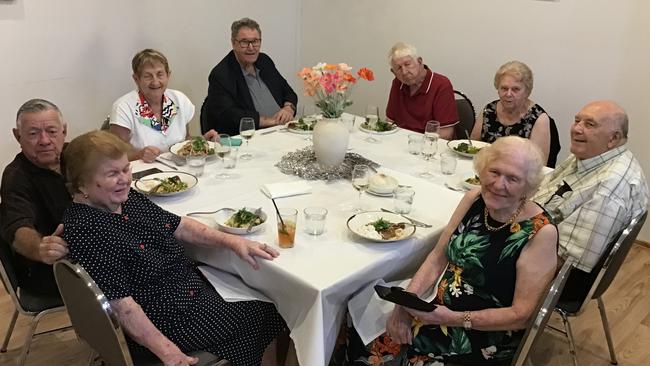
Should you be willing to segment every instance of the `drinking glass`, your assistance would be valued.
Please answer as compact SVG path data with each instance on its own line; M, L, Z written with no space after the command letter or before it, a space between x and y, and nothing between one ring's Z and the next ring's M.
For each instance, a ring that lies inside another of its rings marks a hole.
M379 108L375 105L367 105L366 112L365 116L368 135L365 140L365 141L373 143L379 143L380 141L378 138L374 137L372 132L376 127L376 125L379 119Z
M311 130L316 122L317 112L315 105L309 104L305 105L301 105L301 114L302 122ZM305 138L306 141L311 141L313 137L309 133Z
M434 173L430 169L431 165L430 162L435 159L435 156L437 152L438 144L439 130L440 124L436 121L428 121L425 128L423 148L422 149L422 154L424 158L428 163L428 169L419 175L425 178L430 178L434 176Z
M245 117L240 120L240 125L239 132L240 130L240 135L246 142L246 151L249 147L249 140L254 136L255 130L255 123L253 118ZM239 157L244 160L251 160L253 156L250 152L246 152Z
M292 248L294 244L298 211L293 208L279 208L278 210L279 216L277 220L278 240L280 248Z
M189 168L189 172L197 177L199 177L203 175L205 163L206 163L206 156L202 155L189 155L186 159Z
M410 154L415 155L420 155L422 151L423 147L424 140L424 136L420 134L409 134L408 137L408 150Z
M352 183L355 189L359 192L358 203L357 207L354 208L355 212L362 212L361 201L362 195L364 191L366 191L369 185L369 179L371 172L369 166L362 164L358 164L354 166L352 174Z
M394 211L399 214L406 214L410 212L412 205L415 192L412 188L406 187L397 187L394 192Z
M231 154L232 144L230 135L226 134L219 134L215 143L215 150L216 154L221 158L222 166L225 170L226 166L225 157ZM230 175L224 170L223 172L217 175L217 177L224 179L230 178Z
M442 174L447 175L453 175L456 169L457 163L456 153L451 151L447 151L440 154L441 158L441 170Z
M308 234L313 235L319 235L324 232L325 224L328 211L325 207L308 207L303 210L305 219L305 229Z

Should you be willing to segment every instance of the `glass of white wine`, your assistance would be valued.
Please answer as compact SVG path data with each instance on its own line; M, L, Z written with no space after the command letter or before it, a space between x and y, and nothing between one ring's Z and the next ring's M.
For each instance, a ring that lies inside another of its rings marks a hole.
M369 179L371 172L369 166L364 164L358 164L354 166L352 173L352 183L354 188L359 192L358 205L353 210L358 213L363 211L361 203L363 192L367 190L369 185Z
M225 157L229 155L231 152L232 141L230 135L226 134L219 134L215 143L215 153L220 157L224 171L216 176L223 179L231 178L225 169L226 168L225 161Z
M381 141L372 135L372 131L375 131L377 123L379 119L379 110L378 106L374 105L368 105L366 109L365 120L366 118L366 131L368 132L368 136L366 137L365 141L373 143L378 143Z
M438 121L428 121L425 128L424 139L422 151L422 155L427 162L428 169L419 175L425 178L431 178L436 175L430 170L432 166L431 161L435 159L438 148L439 131L440 125Z
M253 155L248 151L249 146L249 140L254 136L255 132L255 123L253 118L245 117L240 120L240 125L239 132L240 130L240 135L246 142L246 148L247 152L238 157L243 160L248 160L252 159Z
M310 104L306 105L301 105L301 115L302 121L307 127L309 131L313 131L313 126L315 125L317 116L317 110L314 104ZM306 141L312 141L312 134L309 132L305 138Z

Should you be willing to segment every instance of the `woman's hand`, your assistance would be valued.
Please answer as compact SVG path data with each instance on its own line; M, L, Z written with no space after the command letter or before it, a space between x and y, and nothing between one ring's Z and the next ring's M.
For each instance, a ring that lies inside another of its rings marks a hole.
M209 141L213 141L215 138L219 136L219 133L213 129L211 129L204 134L203 135L204 138Z
M259 266L255 258L255 257L259 257L268 260L272 260L274 258L279 256L279 252L272 247L266 244L241 238L241 240L233 249L241 259L249 263L255 270L259 269Z
M408 312L402 306L396 305L387 322L386 329L387 333L395 343L402 344L411 344L412 340L412 335L411 328L412 318Z
M154 162L155 158L159 156L161 152L157 147L151 146L147 146L140 150L141 158L144 162L149 163Z
M404 308L406 312L424 324L436 325L459 326L463 325L461 320L462 315L449 309L445 306L439 304L433 311L429 312L425 312L412 309L408 308Z
M165 366L184 366L195 365L199 361L197 357L191 357L186 355L177 348L179 347L174 346L175 350L171 351L169 354L164 356L161 360Z

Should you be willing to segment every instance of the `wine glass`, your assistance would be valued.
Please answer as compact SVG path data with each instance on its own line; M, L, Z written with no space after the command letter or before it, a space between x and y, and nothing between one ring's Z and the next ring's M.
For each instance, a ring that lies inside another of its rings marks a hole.
M224 171L216 176L220 177L218 178L227 179L231 177L225 170L225 157L229 155L231 152L232 141L230 135L226 134L219 134L215 143L215 153L220 157Z
M364 191L366 191L369 185L370 169L368 165L358 164L354 166L352 173L352 183L355 189L359 192L358 205L354 210L357 212L362 212L361 201L362 195Z
M317 112L315 105L310 104L306 105L301 105L301 117L303 124L307 126L308 131L313 131L313 126L316 122L316 114L317 116L316 110ZM305 141L311 141L312 139L311 133L305 137Z
M254 136L255 130L255 123L253 118L245 117L240 120L240 125L239 132L240 130L240 135L246 142L246 151L249 147L249 140ZM248 160L252 159L253 155L249 152L246 152L239 157L243 160Z
M435 160L435 156L437 152L438 147L439 129L440 125L438 121L428 121L425 128L424 139L422 151L421 155L422 154L426 161L430 163L433 160ZM434 176L434 172L427 170L419 175L425 178L430 178ZM431 168L431 163L427 165Z
M366 137L365 141L373 143L378 143L381 141L372 135L372 131L376 130L376 125L379 119L379 108L375 105L368 105L366 109L366 115L365 113L366 123L366 131L368 132L368 136Z

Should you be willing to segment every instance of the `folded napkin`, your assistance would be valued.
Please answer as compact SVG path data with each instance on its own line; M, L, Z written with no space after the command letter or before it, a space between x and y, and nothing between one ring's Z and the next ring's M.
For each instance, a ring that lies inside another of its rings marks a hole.
M219 294L225 301L230 302L247 301L258 300L273 303L270 299L261 293L247 286L240 278L228 273L209 266L198 266L199 269L211 285L216 289Z
M235 138L231 137L230 140L231 146L240 146L242 143L242 139L238 138ZM220 139L223 141L225 138Z
M265 184L261 187L261 191L270 198L276 198L287 197L311 193L311 187L304 181L293 181L295 182Z

